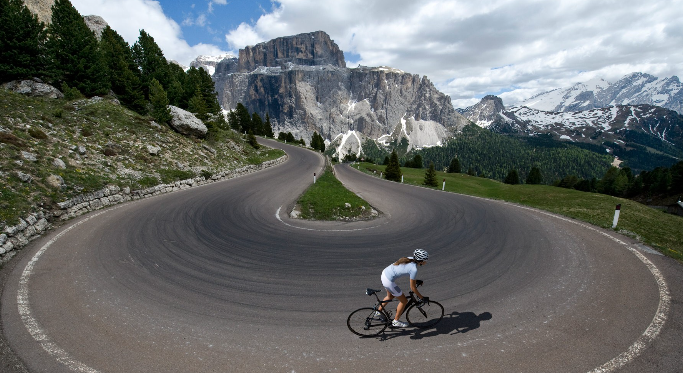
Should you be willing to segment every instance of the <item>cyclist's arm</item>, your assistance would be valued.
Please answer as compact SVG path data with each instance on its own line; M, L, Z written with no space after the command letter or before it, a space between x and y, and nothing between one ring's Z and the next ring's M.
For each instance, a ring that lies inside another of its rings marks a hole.
M410 279L410 285L411 289L415 294L417 296L421 299L424 298L421 294L417 289L417 281L414 279Z

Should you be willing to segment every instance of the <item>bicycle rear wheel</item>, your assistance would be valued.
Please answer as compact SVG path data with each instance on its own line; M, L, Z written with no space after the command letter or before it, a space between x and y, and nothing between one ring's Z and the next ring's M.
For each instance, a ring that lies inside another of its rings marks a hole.
M349 330L358 335L363 337L374 336L379 334L386 329L388 325L386 320L374 316L375 312L374 308L367 307L356 310L348 316L347 323Z
M406 319L410 325L421 328L430 328L440 322L444 314L444 307L439 303L431 300L430 302L419 307L414 305L409 308L406 313Z

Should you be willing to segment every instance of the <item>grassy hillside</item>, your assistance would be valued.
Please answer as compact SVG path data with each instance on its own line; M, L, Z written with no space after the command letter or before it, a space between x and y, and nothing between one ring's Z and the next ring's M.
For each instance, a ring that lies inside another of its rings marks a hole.
M442 180L446 179L446 191L481 197L508 201L548 211L586 222L604 228L611 228L616 204L622 204L617 231L624 234L638 239L666 255L683 261L683 218L662 212L633 201L601 194L581 192L574 190L543 185L510 185L486 178L469 176L465 174L452 174L437 171L438 189L442 188ZM422 186L426 169L416 169L402 168L405 183ZM362 163L358 168L371 174L375 171L384 172L384 166Z
M281 157L282 151L263 148L256 150L247 144L239 133L231 131L218 131L208 140L189 138L174 132L169 126L156 124L149 118L126 109L111 99L80 100L74 101L34 98L0 90L0 223L0 227L16 224L18 218L41 209L50 210L53 205L76 195L97 190L108 184L113 184L133 190L199 176L207 177L214 173Z

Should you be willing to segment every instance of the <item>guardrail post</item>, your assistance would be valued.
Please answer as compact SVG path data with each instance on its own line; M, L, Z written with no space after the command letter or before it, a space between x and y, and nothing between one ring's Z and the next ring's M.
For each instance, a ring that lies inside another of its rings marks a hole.
M618 221L620 213L621 204L617 204L615 209L615 213L612 227L613 229L616 228Z

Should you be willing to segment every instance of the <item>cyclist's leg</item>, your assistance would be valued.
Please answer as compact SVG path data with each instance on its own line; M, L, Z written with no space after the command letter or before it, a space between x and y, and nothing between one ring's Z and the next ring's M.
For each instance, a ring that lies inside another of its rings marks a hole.
M387 288L387 294L380 304L378 308L379 311L383 310L385 305L389 302L395 298Z
M399 297L404 294L401 289L398 286L398 285L391 281L386 277L384 273L382 273L381 278L382 283L386 290L387 294L384 299L381 303L379 309L382 310L388 301L392 301L395 297Z
M399 301L397 308L396 314L394 319L397 321L399 320L408 302L408 300L405 294L400 294L402 295L396 297Z

